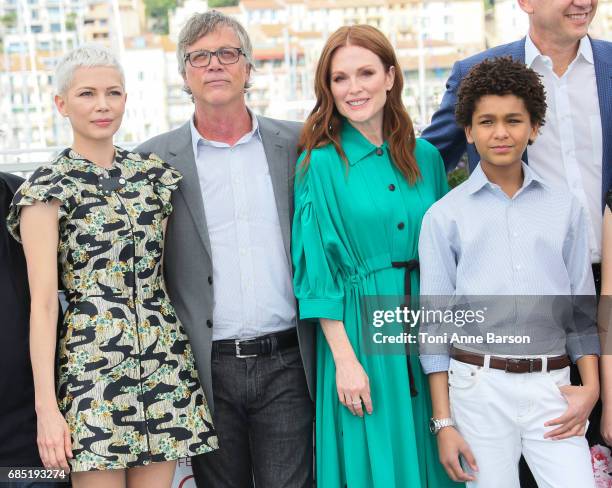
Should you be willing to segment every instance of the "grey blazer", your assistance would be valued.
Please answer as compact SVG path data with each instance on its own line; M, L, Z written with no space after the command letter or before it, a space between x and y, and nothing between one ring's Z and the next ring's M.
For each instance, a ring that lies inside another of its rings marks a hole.
M135 151L146 153L153 152L180 172L184 176L172 197L173 212L169 219L165 241L164 260L165 278L170 298L189 337L194 354L199 375L209 406L213 410L211 359L214 295L211 249L200 185L194 158L190 126L189 121L179 128L155 137L138 146ZM285 248L286 258L291 265L290 239L294 207L293 191L298 139L302 123L282 121L258 116L259 128L269 168ZM310 394L314 399L315 385L315 325L299 320L297 327L301 353Z

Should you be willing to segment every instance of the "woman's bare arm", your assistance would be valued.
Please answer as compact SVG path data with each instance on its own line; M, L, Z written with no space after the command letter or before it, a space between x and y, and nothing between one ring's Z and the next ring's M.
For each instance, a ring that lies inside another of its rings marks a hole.
M342 321L320 318L321 326L333 356L336 369L336 385L340 403L346 406L354 415L363 416L365 411L370 414L373 412L370 390L369 379L357 357L347 335Z
M66 456L72 457L69 429L58 408L55 389L55 374L54 370L57 339L57 319L59 311L58 296L57 253L59 237L58 218L59 201L55 199L48 203L38 202L34 205L25 207L21 210L20 231L27 263L31 300L30 323L30 352L35 392L35 405L37 416L38 443L41 459L47 467L62 468L68 470Z

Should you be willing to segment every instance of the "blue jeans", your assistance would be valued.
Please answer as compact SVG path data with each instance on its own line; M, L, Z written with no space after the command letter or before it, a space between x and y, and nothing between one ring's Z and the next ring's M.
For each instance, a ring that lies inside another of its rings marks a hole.
M212 375L214 402L213 422L219 439L219 450L192 458L192 466L197 487L232 488L311 488L313 484L313 404L309 396L303 366L298 347L294 347L253 358L239 358L229 355L212 355Z

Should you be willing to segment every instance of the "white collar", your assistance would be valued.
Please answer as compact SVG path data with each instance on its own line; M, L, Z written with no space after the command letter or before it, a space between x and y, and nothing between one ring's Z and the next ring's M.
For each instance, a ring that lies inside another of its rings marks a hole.
M474 169L466 182L466 187L469 194L474 194L476 193L486 186L493 188L499 188L500 187L490 181L482 169L480 162L479 162L475 169ZM538 184L544 188L548 188L548 186L540 176L536 173L526 164L522 161L523 175L523 182L519 191L516 195L521 192L526 188L534 184Z
M533 42L529 34L527 34L525 44L525 64L530 67L531 67L536 59L540 57L544 60L550 60L549 57L542 54ZM594 64L592 47L588 35L585 35L580 41L576 57L572 62L573 63L578 57L580 54L588 63ZM548 66L552 69L552 65Z

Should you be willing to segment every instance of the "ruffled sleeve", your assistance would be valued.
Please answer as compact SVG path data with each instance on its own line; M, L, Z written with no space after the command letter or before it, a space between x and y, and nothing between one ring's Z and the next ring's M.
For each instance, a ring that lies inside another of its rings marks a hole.
M77 193L75 182L68 176L52 165L46 165L38 168L31 176L28 180L24 182L14 195L9 211L7 219L7 227L12 236L21 243L20 231L19 227L20 223L21 209L25 206L34 205L37 201L44 202L48 202L55 198L61 202L58 212L58 217L60 221L66 218L76 206L75 196Z
M319 186L312 163L305 174L298 169L295 181L295 211L292 232L292 255L294 267L294 289L299 305L300 319L312 319L321 318L340 320L344 320L344 291L339 270L340 255L339 250L341 245L334 228L331 213L333 209L329 208L323 193L319 191Z
M152 164L152 169L150 174L154 175L153 183L155 192L161 199L163 203L162 212L164 217L168 217L172 213L173 209L171 202L172 192L178 188L178 184L182 178L181 173L156 155L152 153L148 156Z

